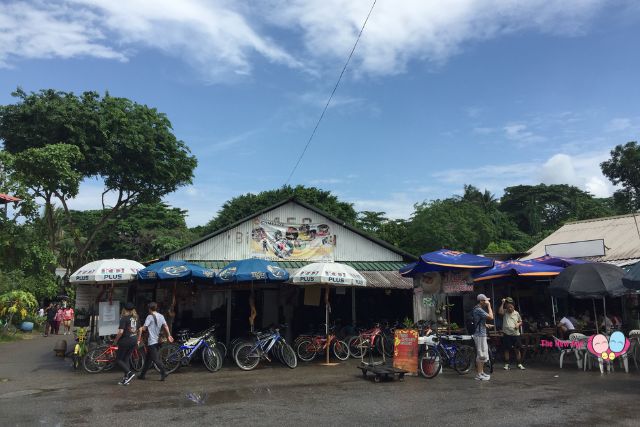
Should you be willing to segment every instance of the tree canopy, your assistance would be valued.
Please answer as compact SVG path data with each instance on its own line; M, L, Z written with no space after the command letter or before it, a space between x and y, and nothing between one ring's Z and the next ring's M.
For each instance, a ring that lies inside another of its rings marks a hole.
M640 210L640 145L636 142L628 142L627 144L616 146L611 152L611 158L601 164L602 173L609 178L613 184L622 186L622 188L616 191L614 195L614 202L620 213L634 212Z
M84 258L97 235L112 219L140 204L157 202L163 196L190 182L197 162L185 144L174 136L169 120L163 113L125 98L112 97L108 93L101 97L97 92L85 92L81 95L48 89L29 94L19 89L11 95L17 98L17 103L0 107L0 134L9 164L20 181L45 202L45 216L51 248L56 246L53 218L54 205L59 204L74 244L76 265ZM100 216L93 229L83 236L76 228L73 215L67 201L76 196L81 180L95 178L104 184ZM107 200L110 195L116 200L110 204Z

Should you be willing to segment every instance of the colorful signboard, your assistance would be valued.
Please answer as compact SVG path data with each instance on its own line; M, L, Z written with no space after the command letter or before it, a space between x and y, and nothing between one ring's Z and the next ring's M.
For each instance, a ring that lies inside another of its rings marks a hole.
M285 224L267 220L256 220L252 231L251 252L252 257L275 261L280 260L328 262L334 261L334 256L336 241L335 236L331 232L329 225L325 224Z
M393 367L405 370L410 374L417 375L418 371L418 354L419 350L418 341L418 331L413 329L395 329L394 348L394 352Z

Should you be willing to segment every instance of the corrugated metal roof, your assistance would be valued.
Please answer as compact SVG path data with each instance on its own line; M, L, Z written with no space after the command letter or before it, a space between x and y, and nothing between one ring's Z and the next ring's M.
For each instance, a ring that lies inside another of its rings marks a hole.
M615 263L626 261L633 263L635 259L640 258L640 214L631 214L626 215L572 222L567 223L529 250L530 254L526 258L534 258L545 255L545 245L603 239L606 253L603 257L591 258L595 261Z
M406 289L408 290L413 289L413 283L412 279L405 278L400 275L398 271L364 271L360 273L367 279L367 287L385 289Z

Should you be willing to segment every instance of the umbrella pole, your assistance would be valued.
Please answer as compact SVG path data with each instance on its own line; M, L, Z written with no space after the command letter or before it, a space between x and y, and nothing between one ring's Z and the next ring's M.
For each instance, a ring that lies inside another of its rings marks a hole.
M599 333L599 328L598 324L596 308L595 304L595 300L593 297L592 299L594 314L594 318L596 327L596 331L598 335Z
M606 331L606 298L604 295L602 300L603 302L603 322L605 322L605 333Z
M230 289L225 291L226 295L227 304L226 317L226 345L228 349L230 345L231 318L232 311L231 302L232 296L232 292Z
M257 314L255 306L255 298L253 285L253 281L251 281L250 294L249 300L250 310L251 310L249 318L250 326L250 332L254 332L254 322Z
M325 288L325 328L327 344L326 347L326 363L329 364L330 362L330 355L329 351L330 347L329 334L329 328L328 324L329 320L329 288L327 285Z
M555 297L551 296L552 308L552 315L554 327L557 325L556 318L555 307L555 303L554 298Z

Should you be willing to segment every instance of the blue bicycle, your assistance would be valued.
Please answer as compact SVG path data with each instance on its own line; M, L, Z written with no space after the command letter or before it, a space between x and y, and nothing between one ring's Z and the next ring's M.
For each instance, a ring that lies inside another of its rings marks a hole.
M434 378L440 371L441 366L447 366L452 368L461 375L469 372L474 358L475 353L472 346L449 343L444 343L445 338L438 334L427 336L424 350L419 361L419 366L421 374L428 379Z
M201 353L204 364L207 369L212 372L216 372L222 367L223 357L221 351L217 348L217 344L214 333L216 326L212 326L195 337L189 339L182 344L169 344L161 346L160 351L160 356L167 373L175 372L179 367L188 365L196 354Z
M243 370L251 370L255 368L261 360L271 360L269 356L270 353L291 369L297 367L297 358L293 349L280 334L279 329L277 328L264 333L256 333L254 342L245 342L237 346L234 352L234 357L237 365Z

